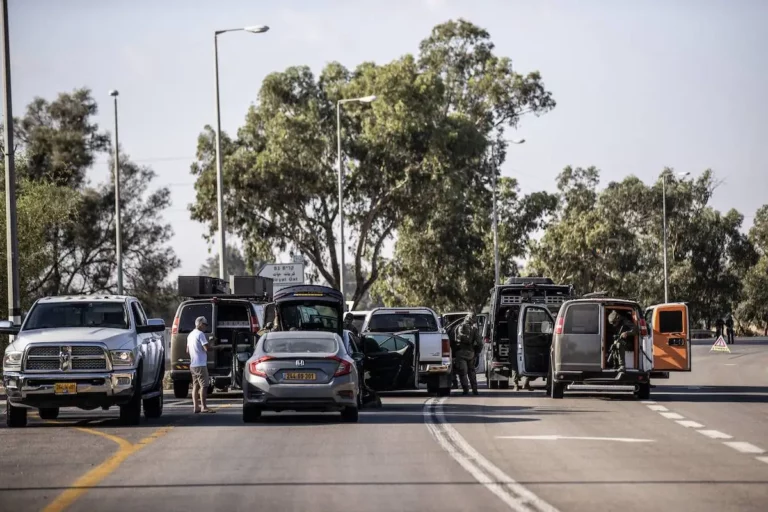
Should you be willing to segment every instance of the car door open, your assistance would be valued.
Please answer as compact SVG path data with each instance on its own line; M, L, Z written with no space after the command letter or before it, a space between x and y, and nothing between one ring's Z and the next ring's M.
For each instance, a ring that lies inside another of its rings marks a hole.
M550 351L554 328L554 321L550 312L545 307L529 304L522 304L518 320L518 346L517 351L518 370L521 375L544 377L548 375L550 360Z
M653 372L668 372L691 371L691 351L689 314L687 305L683 303L668 303L649 307L646 311L646 320L650 319L650 326L653 338Z

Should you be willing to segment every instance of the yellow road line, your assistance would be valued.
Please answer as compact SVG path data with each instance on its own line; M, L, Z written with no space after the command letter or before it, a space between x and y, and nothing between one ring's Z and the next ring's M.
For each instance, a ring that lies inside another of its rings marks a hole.
M118 444L118 450L111 457L76 480L69 489L65 491L44 508L42 512L62 512L90 489L96 485L112 473L130 456L169 432L174 426L166 426L158 430L134 444L122 438L93 429L78 427L77 430L105 438Z

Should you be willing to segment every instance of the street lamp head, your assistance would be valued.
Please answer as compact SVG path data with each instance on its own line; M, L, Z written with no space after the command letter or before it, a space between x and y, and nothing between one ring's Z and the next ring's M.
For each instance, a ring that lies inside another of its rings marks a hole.
M116 90L110 90L109 95L113 97L117 97L119 94L120 93Z
M370 103L376 100L377 98L377 96L373 95L368 96L362 97L357 99L357 101L365 103Z
M244 30L248 32L255 33L264 33L268 31L269 27L265 25L256 25L258 26L253 26L245 27Z
M690 175L691 174L689 170L688 172L678 172L677 175L682 178L682 177L686 177Z
M526 142L525 139L517 139L509 141L512 142L514 144L522 144Z

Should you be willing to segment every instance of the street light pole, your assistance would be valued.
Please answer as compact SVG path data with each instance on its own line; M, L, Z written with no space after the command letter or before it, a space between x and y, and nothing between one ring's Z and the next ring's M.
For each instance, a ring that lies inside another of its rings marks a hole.
M666 183L669 173L665 172L662 176L663 213L663 261L664 283L664 303L669 303L668 282L667 246L667 226L666 203ZM684 172L676 174L682 177L688 176L691 172Z
M217 219L219 232L218 235L219 257L219 278L227 280L226 257L226 240L223 195L223 179L221 145L221 124L220 103L219 80L218 49L218 36L223 33L241 31L245 31L253 33L263 33L269 30L269 26L254 26L250 27L220 30L214 32L214 49L215 83L216 131L215 138L217 189Z
M121 217L120 194L120 178L119 155L118 120L118 97L119 93L116 89L109 92L114 100L114 175L115 197L115 218L116 240L117 278L117 291L118 295L123 295L123 267L122 244Z
M496 170L497 172L495 155L492 152L492 224L494 251L494 284L499 286L500 274L500 265L498 241L497 199L497 183ZM525 143L525 139L516 139L504 141L517 145Z
M2 43L3 97L4 131L5 196L6 202L7 265L8 291L8 319L16 325L21 323L20 289L19 284L17 225L15 165L14 152L12 103L10 51L9 46L9 21L7 0L2 0L2 28L3 32Z
M345 299L345 248L343 198L344 172L342 163L341 140L341 122L340 113L342 104L353 102L370 103L376 100L376 96L373 95L357 98L337 100L337 159L338 181L338 201L339 212L338 212L340 227L339 233L340 261L339 290L342 295L344 301Z

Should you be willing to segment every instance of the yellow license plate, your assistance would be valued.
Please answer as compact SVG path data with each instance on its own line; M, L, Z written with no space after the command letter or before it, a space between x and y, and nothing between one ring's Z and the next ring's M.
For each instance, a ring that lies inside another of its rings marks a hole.
M302 380L307 381L312 380L316 380L316 373L312 372L286 372L285 376L285 380Z
M66 395L77 394L77 383L54 383L54 391L56 395Z

